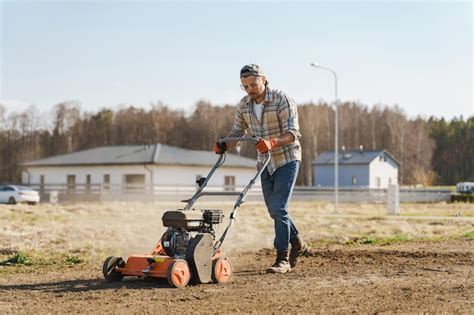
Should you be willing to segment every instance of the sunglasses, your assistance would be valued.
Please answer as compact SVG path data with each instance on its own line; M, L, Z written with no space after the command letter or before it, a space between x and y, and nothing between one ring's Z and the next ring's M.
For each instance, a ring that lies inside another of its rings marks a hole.
M259 83L259 79L257 77L257 80L253 83L246 85L242 85L242 84L240 85L241 89L245 91L249 89L252 89L258 86Z

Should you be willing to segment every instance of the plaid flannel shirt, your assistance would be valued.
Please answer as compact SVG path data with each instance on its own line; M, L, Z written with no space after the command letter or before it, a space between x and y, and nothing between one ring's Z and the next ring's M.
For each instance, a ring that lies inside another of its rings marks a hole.
M272 149L270 162L267 167L270 174L273 174L278 168L296 160L301 161L301 148L299 140L301 136L299 129L297 106L294 101L281 91L272 89L267 84L263 112L260 122L253 112L254 102L249 96L245 96L240 102L235 113L233 124L230 135L239 137L244 136L247 132L254 136L266 139L281 137L288 132L294 135L295 141L291 144ZM259 152L258 160L262 161L262 156Z

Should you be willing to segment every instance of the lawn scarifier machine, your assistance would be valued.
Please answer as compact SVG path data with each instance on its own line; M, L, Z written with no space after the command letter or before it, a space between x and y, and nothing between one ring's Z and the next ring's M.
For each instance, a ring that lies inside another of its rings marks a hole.
M230 279L232 271L230 262L222 255L221 247L226 236L236 217L237 210L244 201L246 195L268 163L270 158L270 153L266 153L257 170L257 174L252 178L242 192L229 191L221 192L207 192L203 191L215 171L225 163L226 153L220 155L207 177L200 178L197 182L199 187L195 194L189 199L183 201L187 205L182 209L167 211L163 214L162 221L167 230L150 254L136 255L129 256L126 262L120 257L109 256L103 263L103 275L108 282L122 280L124 276L130 276L162 278L166 278L171 287L185 287L191 281L197 283L225 283ZM238 196L230 215L228 225L220 237L216 237L216 226L222 222L224 216L222 210L204 209L199 211L191 208L197 199L203 196ZM228 137L222 138L218 142L239 141L248 141L256 143L259 139L255 137Z

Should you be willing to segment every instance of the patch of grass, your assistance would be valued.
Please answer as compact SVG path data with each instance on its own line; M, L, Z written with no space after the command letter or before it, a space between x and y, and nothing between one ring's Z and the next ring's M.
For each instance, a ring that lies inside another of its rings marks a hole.
M474 194L452 194L451 197L451 202L454 203L458 202L469 203L474 203Z
M427 217L431 216L442 217L472 217L474 216L474 212L464 211L445 211L443 210L439 212L433 211L424 213L420 212L404 213L400 216L407 217Z
M470 230L472 231L469 231L463 234L462 237L463 238L470 239L474 239L474 230Z
M67 222L66 216L59 214L51 214L39 213L41 214L36 213L21 211L15 211L0 217L2 220L6 220L12 222L17 222L26 224L31 225L37 225L41 223L49 221L58 222Z
M319 248L328 246L333 245L339 244L340 243L336 240L319 239L317 240L312 240L307 242L310 247L313 248Z
M424 188L429 189L433 189L435 190L440 189L448 189L452 191L452 192L456 192L457 190L457 189L456 185L442 185L438 186L424 186Z
M77 256L70 253L69 253L65 259L64 258L64 262L68 265L74 265L79 264L83 262L84 261Z
M8 220L13 221L17 221L22 222L33 225L39 222L40 220L40 216L36 214L27 212L21 212L15 213L16 212L12 213L8 216Z
M344 242L344 245L364 245L368 244L377 245L389 245L389 244L409 241L412 239L408 236L403 234L400 235L397 235L393 237L385 238L369 237L353 238L348 240Z
M375 216L367 218L367 220L372 221L379 221L386 220L386 217L380 216Z
M26 266L37 268L38 267L56 268L78 266L80 265L97 264L101 261L103 257L95 257L91 260L88 255L82 256L69 252L62 252L48 253L35 251L29 252L26 255L24 252L16 251L11 256L2 256L7 258L0 261L0 266L10 267L8 268L0 268L0 273L12 273L21 272L21 267Z
M386 238L370 237L356 237L348 240L343 243L343 245L351 246L352 245L365 245L369 244L374 245L389 245L393 243L397 243L415 241L441 241L461 239L474 239L474 230L471 230L462 234L458 234L445 236L418 237L411 237L407 235L402 234L391 237Z
M0 266L20 265L31 265L32 263L31 259L26 254L19 252L15 252L12 256L4 260L0 261Z

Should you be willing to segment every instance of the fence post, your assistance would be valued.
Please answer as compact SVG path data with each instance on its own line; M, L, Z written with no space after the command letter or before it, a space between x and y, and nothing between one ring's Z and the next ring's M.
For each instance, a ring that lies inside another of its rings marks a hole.
M387 195L387 200L388 214L391 215L397 215L400 213L399 210L399 185L397 184L391 184L388 186Z
M58 202L58 191L50 191L49 196L49 202L52 204L57 204Z

